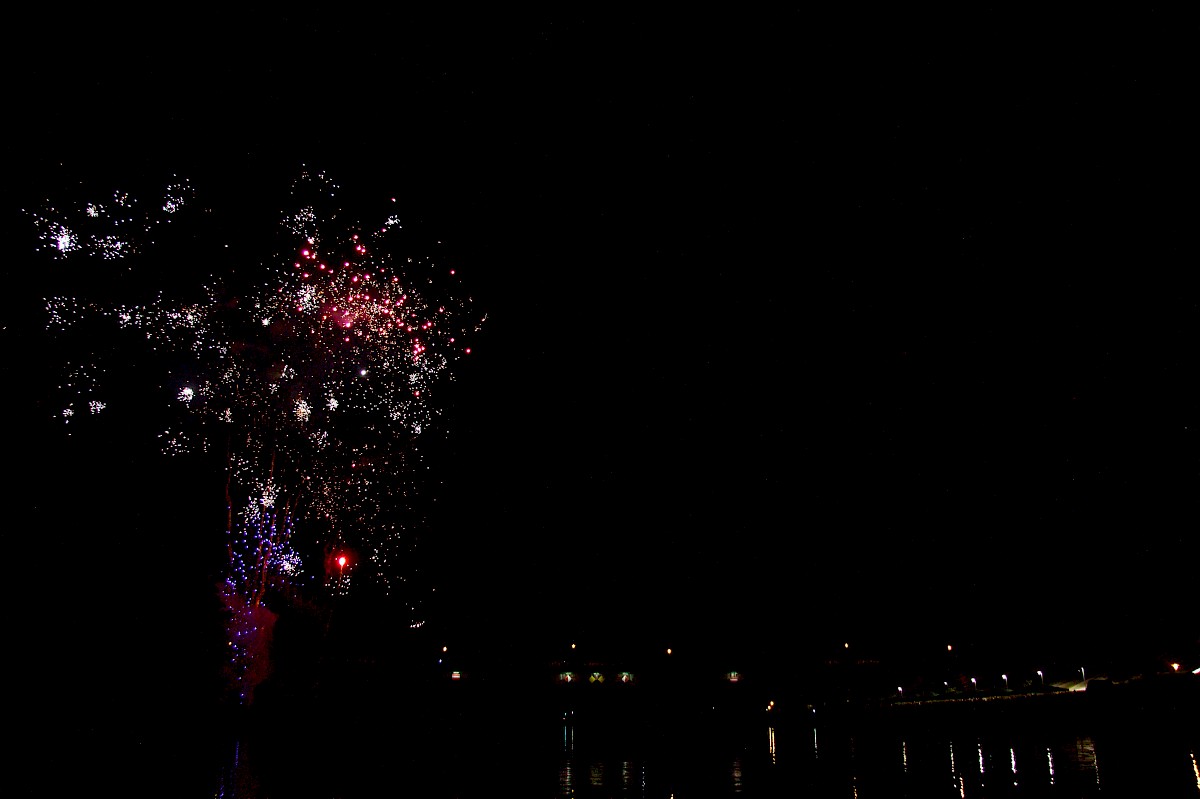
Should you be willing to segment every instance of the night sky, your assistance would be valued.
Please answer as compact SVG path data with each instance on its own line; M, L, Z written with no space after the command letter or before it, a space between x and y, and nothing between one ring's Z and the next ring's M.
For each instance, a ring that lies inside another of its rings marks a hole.
M147 21L97 10L32 27L6 59L11 214L86 180L143 186L177 173L216 198L246 237L275 211L264 201L302 167L326 171L365 206L395 196L402 216L435 238L488 319L441 396L442 425L424 445L432 483L420 570L437 587L428 622L461 639L549 644L574 639L820 648L846 639L923 646L955 641L1104 650L1195 639L1199 303L1195 251L1194 26L1161 11L1057 18L994 11L951 17L922 12L813 14L803 11L420 14L339 7L313 17L243 10L237 19L170 11ZM33 263L26 233L7 257L5 400L18 443L10 451L9 556L39 565L16 584L23 605L93 641L108 640L113 610L168 629L179 607L203 607L194 591L211 565L191 503L207 501L185 465L163 465L134 418L67 439L46 404L39 321L45 291L71 291Z

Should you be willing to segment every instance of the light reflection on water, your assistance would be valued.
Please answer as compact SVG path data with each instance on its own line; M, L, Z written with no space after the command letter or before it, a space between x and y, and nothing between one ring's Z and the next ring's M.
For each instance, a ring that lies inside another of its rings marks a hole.
M1194 733L1159 735L1148 729L963 728L843 729L817 726L750 725L734 730L685 725L652 727L571 720L538 725L465 727L415 745L412 737L390 743L384 738L362 747L355 743L329 749L330 766L320 782L280 780L278 769L290 767L286 757L257 757L250 742L233 742L212 796L251 799L259 797L417 795L428 797L554 796L558 799L688 799L692 797L830 797L881 798L957 796L974 799L1021 797L1200 799L1200 770Z
M821 728L794 730L766 727L757 744L754 736L705 745L690 742L681 748L641 749L621 763L624 769L649 776L637 781L592 781L586 793L579 785L566 785L560 797L638 796L653 799L692 796L812 796L893 797L946 795L947 788L960 797L1042 796L1051 797L1200 797L1194 741L1117 730L1094 734L1070 730L946 731L913 730L879 735L825 731L823 747L792 745L811 737L815 744ZM613 750L581 751L570 752L563 767L603 764ZM955 758L955 749L972 751L966 762Z

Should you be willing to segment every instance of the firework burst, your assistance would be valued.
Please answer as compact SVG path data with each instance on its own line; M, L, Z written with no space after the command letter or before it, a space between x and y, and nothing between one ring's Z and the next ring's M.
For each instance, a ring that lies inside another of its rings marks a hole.
M291 186L290 206L271 238L273 252L250 264L234 253L194 285L174 279L178 292L155 291L143 302L103 302L81 297L50 297L45 304L49 331L108 330L118 342L106 355L120 358L133 346L153 353L162 370L159 395L167 407L159 440L167 454L214 453L223 457L228 567L221 584L230 616L231 662L243 695L253 686L265 610L277 593L294 587L305 570L319 568L337 592L345 592L355 572L390 590L412 541L397 517L421 489L419 438L436 425L439 408L430 400L468 350L467 339L485 320L472 317L470 298L459 293L456 273L431 257L401 254L405 241L401 220L392 213L368 228L342 222L349 216L337 203L338 187L324 175L305 172ZM108 203L86 203L65 213L51 206L32 214L38 233L38 249L52 259L105 267L106 262L165 264L180 253L156 252L156 231L179 220L193 193L182 181L168 187L152 213L139 212L137 201L120 192ZM66 424L105 412L114 402L101 355L92 354L67 366L62 406L55 413ZM328 569L329 552L360 552L362 562ZM301 527L309 549L297 544Z

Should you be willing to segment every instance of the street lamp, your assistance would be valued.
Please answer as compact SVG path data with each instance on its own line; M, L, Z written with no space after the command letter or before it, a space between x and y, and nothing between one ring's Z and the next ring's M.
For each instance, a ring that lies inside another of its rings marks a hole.
M1003 681L1004 679L1005 687L1005 691L1007 692L1009 687L1007 674L1001 674Z
M970 677L970 681L974 690L977 686L976 678L972 677L971 679Z
M897 686L897 691L898 689L900 699L902 700L903 698L903 690L902 686Z
M1041 681L1041 685L1044 689L1045 682L1044 684L1044 675L1043 671L1039 670L1036 672L1039 677Z
M1080 668L1082 680L1085 684L1086 686L1086 674L1085 669L1086 668L1082 667Z

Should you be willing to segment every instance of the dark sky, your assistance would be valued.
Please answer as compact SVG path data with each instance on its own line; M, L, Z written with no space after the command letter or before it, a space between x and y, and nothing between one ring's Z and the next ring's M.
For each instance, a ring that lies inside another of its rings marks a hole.
M1193 240L1196 130L1191 120L1194 25L1162 11L1056 18L994 10L949 17L922 12L814 14L804 11L415 14L339 7L319 15L115 17L99 11L34 26L10 58L7 156L21 206L81 176L145 181L176 172L254 213L263 185L290 180L300 164L330 172L350 194L398 197L405 214L440 237L488 321L444 400L446 431L431 457L442 482L427 554L441 593L436 608L456 630L543 638L585 636L824 642L855 636L918 640L1176 635L1195 596L1198 301ZM78 527L56 531L50 500L15 541L52 550L67 574L91 572L68 541L87 536L90 557L111 550ZM65 468L58 449L43 456L48 470ZM106 489L102 506L119 515L122 502Z

